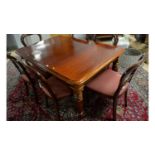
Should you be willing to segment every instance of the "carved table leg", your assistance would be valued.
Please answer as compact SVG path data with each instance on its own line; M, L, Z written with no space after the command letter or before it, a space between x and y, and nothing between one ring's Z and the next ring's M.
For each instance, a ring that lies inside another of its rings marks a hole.
M74 98L76 102L77 106L78 113L79 115L79 119L83 117L84 116L83 101L83 94L84 86L74 86L76 87L72 87L74 94Z
M118 57L113 63L113 67L111 68L115 71L118 71Z

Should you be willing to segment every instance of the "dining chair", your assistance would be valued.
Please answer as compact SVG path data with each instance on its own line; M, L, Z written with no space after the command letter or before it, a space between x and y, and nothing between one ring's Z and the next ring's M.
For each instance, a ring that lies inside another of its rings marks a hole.
M22 43L24 47L29 46L29 44L24 40L28 37L35 36L38 36L39 41L43 40L42 39L42 38L41 34L22 34L20 38L21 42ZM37 43L36 41L35 43ZM34 43L33 42L33 44L34 44Z
M40 111L41 111L49 118L51 118L47 112L42 108L41 107L39 102L38 99L37 89L36 84L37 84L36 81L36 77L35 73L31 70L30 70L28 65L27 65L26 61L19 57L18 55L15 57L11 55L11 51L10 53L7 53L7 57L14 65L19 72L20 74L20 78L23 79L26 90L26 94L29 98L29 88L32 88L33 94L34 92L35 104L38 106L35 108L34 109L32 105L30 105L33 109L36 115L34 118L34 120L37 120L40 116ZM42 71L40 68L35 65L33 65L33 68L41 73L45 78L46 79L47 79L52 76L48 76L50 75L45 73L47 72ZM23 100L24 102L24 98L23 96ZM27 103L28 105L28 102Z
M86 86L88 89L94 91L98 93L103 97L107 97L112 99L113 103L113 120L116 121L116 114L117 102L120 96L124 95L125 103L125 107L127 107L127 93L129 85L129 84L137 69L144 61L144 55L142 55L139 59L137 63L128 68L122 75L118 72L111 70L113 69L108 69L89 82Z
M112 45L117 46L119 39L118 38L118 34L94 34L93 36L93 40L96 42L101 42L103 39L104 44L105 43L110 40L112 43Z
M9 59L14 65L19 72L20 73L20 77L18 78L21 78L24 82L25 87L26 91L26 95L29 96L29 87L31 86L33 90L35 98L35 102L38 103L38 97L36 92L35 83L34 79L29 75L31 75L25 67L21 58L19 56L18 58L11 55L11 53L7 53L7 59ZM33 109L35 112L36 114L37 112L37 111L34 107ZM23 100L24 102L24 98L23 96ZM37 119L36 115L35 118L36 119Z
M34 82L29 73L26 69L24 65L23 64L22 59L15 57L12 56L11 53L7 53L7 57L14 65L19 72L20 74L20 79L21 77L24 81L24 82L26 89L26 94L29 95L28 83L30 83L32 87L34 90L35 93L34 84Z
M53 76L48 79L45 78L42 73L38 70L35 69L37 68L34 68L32 63L28 61L25 62L28 64L30 70L31 70L35 73L37 78L36 79L38 83L40 88L44 94L45 96L45 100L47 107L48 105L48 98L52 99L54 101L57 113L57 116L58 120L61 120L59 112L59 101L65 97L73 95L72 94L72 92L70 88L63 82L57 78Z

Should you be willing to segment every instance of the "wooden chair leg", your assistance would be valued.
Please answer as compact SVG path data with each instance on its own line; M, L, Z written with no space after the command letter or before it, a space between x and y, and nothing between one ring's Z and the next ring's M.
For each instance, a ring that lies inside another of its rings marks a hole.
M116 116L117 104L117 99L113 99L113 121L116 121Z
M55 102L56 107L57 117L59 121L62 119L60 119L59 106L58 101Z
M24 109L23 111L25 103L25 101L23 93L24 95L23 90L22 88L20 93L22 94L20 94L22 97L23 106L22 109L22 114L24 114ZM15 120L18 120L19 118L20 117L21 119L21 116L18 115L20 114L16 115L18 114L15 115Z
M48 98L45 94L45 102L47 109L49 107L48 100Z
M34 85L32 83L32 88L34 93L35 99L36 104L39 104L38 100L38 96L37 91Z
M26 90L26 95L29 96L29 88L28 83L24 81L24 83Z
M33 92L35 96L35 102L37 105L37 117L39 121L40 119L40 105L39 104L37 91L35 86L33 85L35 84L31 84L32 86Z
M125 93L125 107L127 107L127 90Z
M25 100L23 90L23 88L21 88L21 92L20 93L22 94L20 94L22 98L22 101L24 104ZM25 81L24 84L25 86Z

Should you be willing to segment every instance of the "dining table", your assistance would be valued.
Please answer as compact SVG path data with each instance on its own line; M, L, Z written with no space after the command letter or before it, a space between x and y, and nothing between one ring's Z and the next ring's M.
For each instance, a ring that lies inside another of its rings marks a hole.
M109 64L113 63L113 69L117 71L118 58L124 53L125 49L120 47L101 43L96 43L92 41L88 41L76 39L69 36L56 36L39 42L33 45L21 48L16 50L16 53L24 59L27 60L48 72L54 76L65 82L72 90L74 95L73 95L75 100L75 104L77 108L78 115L82 117L84 114L84 109L83 92L86 84L101 72L103 72Z

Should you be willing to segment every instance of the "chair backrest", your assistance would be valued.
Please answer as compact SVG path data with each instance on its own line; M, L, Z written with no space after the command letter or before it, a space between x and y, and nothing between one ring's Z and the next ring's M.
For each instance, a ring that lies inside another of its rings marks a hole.
M96 41L96 34L86 34L86 38L87 40L91 40Z
M104 38L104 40L107 39L109 40L110 37L111 41L113 38L113 44L115 47L118 43L119 39L118 40L118 35L116 34L94 34L93 36L92 34L92 39L96 42L97 42L97 38L100 37L100 38Z
M142 55L139 59L137 63L128 68L123 74L120 81L118 88L114 95L115 96L117 96L119 94L123 87L124 86L128 83L130 83L130 81L131 81L133 76L137 69L144 61L144 55Z
M15 57L14 57L9 53L7 53L7 57L14 65L19 72L21 77L23 77L21 78L27 82L32 82L32 79L29 72L26 68L24 63L23 63L22 59L18 59Z
M47 81L47 80L40 71L41 70L37 70L35 66L35 65L30 62L26 60L25 63L26 61L27 66L29 69L30 70L35 74L37 79L35 80L37 80L40 87L44 93L50 97L51 97L55 100L57 100L57 98L54 92L50 86L49 88L49 85Z
M23 45L23 46L27 47L25 46L30 46L26 43L25 39L26 37L36 35L38 36L40 42L42 39L42 38L41 34L22 34L20 38L21 42ZM35 41L35 43L36 43L36 42Z

